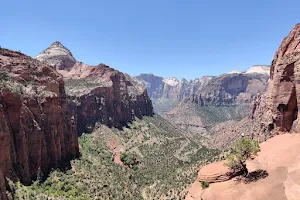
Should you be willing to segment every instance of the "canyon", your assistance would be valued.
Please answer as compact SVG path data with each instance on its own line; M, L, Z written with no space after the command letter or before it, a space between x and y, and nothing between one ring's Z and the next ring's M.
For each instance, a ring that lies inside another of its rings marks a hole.
M5 190L7 183L6 178L13 181L19 180L24 184L29 184L36 179L39 173L48 174L52 168L58 167L71 159L79 156L78 136L84 133L91 132L96 125L105 124L111 127L122 128L127 122L131 122L146 115L153 115L152 104L145 89L140 85L132 80L130 76L113 69L103 64L96 66L89 66L81 62L77 62L70 51L59 42L54 43L34 59L21 53L2 48L0 50L0 74L1 78L0 103L0 176L0 185L1 199L6 199Z
M71 199L75 196L88 199L159 199L178 198L211 200L216 199L285 199L294 200L299 196L297 179L299 169L299 139L297 134L281 134L300 132L298 106L299 96L297 75L300 59L300 24L297 24L283 41L275 54L271 66L263 65L255 65L243 72L236 70L216 76L205 76L192 80L159 77L152 74L144 74L132 77L102 63L98 65L92 66L76 60L71 51L58 41L53 43L34 58L16 51L0 48L0 199L28 198L29 192L42 198L59 198L64 197ZM249 137L261 141L261 150L257 158L247 161L250 173L260 170L268 172L260 179L246 184L238 181L239 173L231 173L222 160L227 150L239 139L245 137ZM210 182L209 188L201 187L200 181ZM195 173L200 166L198 176L194 184ZM65 187L58 187L60 183Z
M54 42L45 50L35 57L36 59L49 64L55 67L59 73L64 77L66 92L70 100L76 104L75 111L77 114L77 127L79 134L92 131L96 123L100 123L121 128L123 126L128 122L133 121L136 117L141 118L146 115L150 117L153 113L151 100L148 96L147 91L143 86L137 83L128 75L120 72L104 64L100 64L96 66L90 66L81 62L77 62L70 51L59 42Z

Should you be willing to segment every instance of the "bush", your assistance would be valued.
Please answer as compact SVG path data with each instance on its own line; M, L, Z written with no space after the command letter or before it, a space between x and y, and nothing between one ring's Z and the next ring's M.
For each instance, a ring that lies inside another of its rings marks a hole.
M201 181L201 183L200 181L202 189L208 188L209 187L209 183L205 181Z
M243 138L239 140L238 140L232 148L230 153L227 157L227 163L225 163L225 166L227 166L233 170L238 171L242 170L245 174L247 177L248 173L248 170L246 166L246 160L255 156L256 156L260 149L258 141L253 140L249 138Z
M121 153L120 158L123 163L127 166L132 167L138 164L138 162L135 155L132 154L127 152L123 152L125 153Z

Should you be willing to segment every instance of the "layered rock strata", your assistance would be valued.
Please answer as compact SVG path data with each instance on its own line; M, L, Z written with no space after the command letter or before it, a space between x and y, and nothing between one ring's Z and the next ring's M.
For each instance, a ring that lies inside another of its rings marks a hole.
M18 179L22 182L26 184L30 183L32 179L35 179L39 170L46 172L63 161L79 155L76 121L76 113L69 109L64 87L64 82L62 76L53 68L30 57L20 53L1 48L0 51L0 149L0 170L4 176L14 180Z
M283 40L273 59L271 69L269 82L267 92L261 96L258 96L252 107L250 114L250 118L254 118L260 120L265 127L270 130L274 129L278 131L289 132L299 132L300 130L298 106L300 102L300 73L300 24L297 24L291 31L289 35Z

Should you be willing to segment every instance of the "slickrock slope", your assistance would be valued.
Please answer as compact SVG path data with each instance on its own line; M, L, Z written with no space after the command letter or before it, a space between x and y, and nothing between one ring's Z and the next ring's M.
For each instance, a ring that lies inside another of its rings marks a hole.
M36 177L39 168L45 172L56 166L61 161L79 155L76 122L72 119L76 118L76 114L70 110L67 101L64 86L63 77L50 66L25 55L2 48L0 51L0 151L0 171L2 171L3 175L14 180L18 179L27 184ZM0 175L0 191L2 191L2 180Z
M209 187L204 190L202 189L199 181L195 182L191 187L187 196L186 195L186 200L202 200L200 199L209 200L234 200L232 199L241 200L239 199L248 200L298 200L300 195L300 138L300 134L286 134L282 135L276 136L260 144L261 150L258 155L254 160L247 161L247 165L250 173L259 170L266 170L264 177L255 181L247 183L236 181L235 177L228 181L209 184ZM224 171L222 162L218 163L214 163L213 168L204 170L199 171L200 177L197 178L200 179L208 171L210 175L213 169L215 173ZM209 165L205 167L209 168Z
M105 124L109 126L121 127L131 120L132 122L136 116L140 118L145 115L149 116L153 114L152 104L146 89L141 85L136 82L128 75L115 70L104 64L101 64L97 66L89 66L81 62L77 62L70 66L60 69L56 63L52 63L61 75L62 74L65 80L66 91L71 100L76 104L75 108L77 115L77 126L79 134L86 132L91 132L97 122ZM51 64L51 58L57 55L56 50L53 56L46 57L39 55L36 58ZM66 52L65 47L56 41L54 44L63 50L57 50L57 52ZM57 56L58 60L63 57L64 53L62 56ZM53 44L48 48L48 50L52 48Z
M282 131L299 132L300 130L298 106L300 102L300 93L299 89L300 75L299 73L300 69L300 24L297 24L292 30L288 36L284 39L276 53L272 62L270 77L268 88L265 94L257 98L255 103L253 104L251 113L250 114L250 118L255 118L262 121L263 124L269 129L275 128L275 130Z

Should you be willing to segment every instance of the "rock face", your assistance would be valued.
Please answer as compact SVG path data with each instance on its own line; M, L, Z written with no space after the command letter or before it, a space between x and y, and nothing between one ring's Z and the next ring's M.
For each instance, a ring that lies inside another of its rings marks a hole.
M288 36L284 39L276 53L272 62L270 77L268 88L265 94L257 98L255 103L252 106L252 110L250 114L250 118L254 118L260 120L269 130L275 128L275 130L282 131L299 132L300 130L298 106L300 101L300 93L299 89L300 73L300 24L297 24L292 30Z
M153 114L152 102L148 96L147 90L140 84L136 82L128 75L115 70L104 64L101 64L97 66L89 66L81 62L76 62L72 65L62 68L58 67L61 62L57 63L53 62L53 66L56 67L57 71L62 74L65 80L66 91L72 102L77 106L73 107L77 114L77 127L79 134L86 132L91 132L94 127L97 123L102 123L111 126L120 127L131 121L136 117L140 118L145 115L149 116ZM36 58L41 59L48 63L52 62L52 57L44 57L39 54ZM64 58L64 54L56 56L57 60ZM52 48L53 44L48 48L48 50Z
M8 199L6 193L6 186L5 179L1 171L0 172L0 199L2 200L6 200Z
M258 93L264 92L266 88L266 84L269 76L265 75L256 73L243 74L245 73L232 73L230 74L224 74L213 78L207 83L205 87L201 87L196 93L186 100L197 104L203 106L211 105L216 106L226 106L236 104L246 103L250 103L254 96Z
M77 114L68 108L64 85L63 77L50 66L33 59L23 54L4 49L0 49L0 144L0 170L4 176L14 180L18 179L22 182L26 184L30 183L32 179L35 179L39 170L46 172L57 165L62 161L79 155L76 124L75 118ZM0 173L0 191L2 192L3 180Z
M183 101L195 103L202 106L225 106L244 103L249 104L257 93L261 93L265 92L267 83L269 76L267 72L270 68L270 67L263 65L258 65L250 68L246 73L235 70L229 73L214 77L210 76L206 76L193 80L189 81L185 79L179 80L175 78L166 78L155 76L152 74L144 74L134 77L134 79L142 84L146 87L153 102L154 110L160 113L166 113Z
M149 95L152 99L155 112L165 112L169 110L180 102L184 99L190 96L200 89L200 87L204 87L207 83L212 77L208 76L204 76L200 78L193 80L189 80L183 79L179 80L173 77L171 78L165 78L156 76L152 74L142 74L133 78L137 81L142 84L147 88Z
M41 53L35 57L37 60L44 61L50 65L55 66L56 66L56 69L59 70L70 69L76 62L76 61L72 54L67 48L63 46L60 42L57 41L53 43L52 42L51 46L46 49Z

